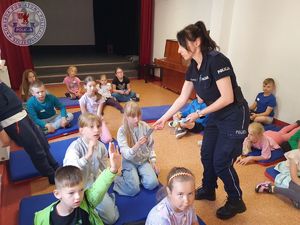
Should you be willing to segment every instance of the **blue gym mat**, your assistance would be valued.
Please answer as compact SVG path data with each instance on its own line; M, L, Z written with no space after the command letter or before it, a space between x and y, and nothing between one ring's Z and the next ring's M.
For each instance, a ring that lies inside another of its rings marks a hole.
M282 126L280 126L273 124L268 124L264 125L264 127L265 131L270 130L274 131L278 131L282 129Z
M34 177L41 176L32 163L32 162L29 156L26 152L25 150L20 150L18 151L10 152L10 159L8 162L9 170L9 174L10 180L14 182L29 179ZM50 146L50 151L59 164L62 165L65 154L66 151L71 142L78 138L77 137L65 140L51 143Z
M148 122L154 122L160 118L160 117L164 115L171 106L172 105L160 105L162 106L157 106L143 107L141 108L142 116L142 120ZM180 111L184 110L184 109L187 105L183 107Z
M159 188L159 187L151 191L145 189L141 186L141 192L137 195L133 197L121 196L115 193L116 199L116 204L118 208L120 213L120 217L116 223L116 225L122 225L127 222L131 222L136 221L145 220L147 216L150 211L156 204L156 194ZM57 200L52 193L48 193L50 194L46 194L28 197L23 198L20 203L19 208L19 225L24 225L33 224L34 218L34 213L46 207L52 203ZM198 219L200 225L206 225L199 217ZM109 192L112 192L112 188L110 188Z
M285 160L284 153L285 152L281 149L277 149L272 151L271 152L271 158L267 160L261 160L257 162L257 163L261 165L266 166L272 165L284 160ZM251 151L248 155L251 156L260 156L261 154L261 150L257 149L252 149L252 153Z
M61 97L60 96L59 101L67 107L65 108L78 108L80 107L79 102L79 100L78 99L72 100L69 98L63 97Z
M161 105L163 106L159 106L143 107L141 108L142 116L142 120L148 122L153 122L160 118L171 106L172 105Z
M278 171L274 169L276 167L274 166L266 168L265 173L264 171L265 176L274 182L275 178L279 173Z
M16 151L10 152L10 160L8 161L9 173L10 180L14 182L20 181L36 177L41 176L32 163L32 162L29 156L26 152L25 150L18 150L20 151ZM62 166L65 153L68 147L71 143L72 142L78 138L79 137L75 137L73 138L72 138L56 142L50 143L50 151L59 164ZM118 145L117 141L113 140L115 146ZM108 142L107 144L104 144L108 150Z
M50 133L46 135L47 139L49 140L64 136L69 135L75 133L77 133L79 129L78 124L78 119L81 114L80 110L79 112L75 112L73 113L74 117L70 124L71 124L71 127L67 128L63 128L57 129L54 133Z

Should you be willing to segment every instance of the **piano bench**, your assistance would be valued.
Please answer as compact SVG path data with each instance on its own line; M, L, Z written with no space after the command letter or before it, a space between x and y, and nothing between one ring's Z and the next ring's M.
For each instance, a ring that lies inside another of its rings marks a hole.
M142 75L144 78L146 84L151 78L153 80L155 77L155 69L160 69L161 67L154 64L143 64L145 65L140 65L140 68L139 75Z

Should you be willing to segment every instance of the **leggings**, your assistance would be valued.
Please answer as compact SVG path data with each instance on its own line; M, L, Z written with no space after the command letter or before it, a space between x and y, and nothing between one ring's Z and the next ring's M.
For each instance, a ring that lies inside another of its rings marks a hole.
M283 143L284 142L288 141L291 137L292 136L299 130L300 130L300 125L299 127L297 123L295 123L284 127L279 131L278 132L274 131L265 131L264 134L269 137L270 137L279 145Z
M274 192L274 193L282 195L290 199L293 203L296 208L300 209L300 186L295 183L292 181L290 181L289 186L289 188L284 188L276 187L275 185Z

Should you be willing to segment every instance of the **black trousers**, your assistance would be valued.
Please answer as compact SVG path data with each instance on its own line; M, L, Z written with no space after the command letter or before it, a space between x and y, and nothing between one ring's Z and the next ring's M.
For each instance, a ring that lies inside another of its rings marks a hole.
M56 167L57 169L59 165L56 161L51 154L49 150L49 143L41 129L35 125L31 119L27 115L25 118L5 128L4 129L10 138L18 145L24 148L30 157L35 167L40 173L43 176L53 176L55 173Z

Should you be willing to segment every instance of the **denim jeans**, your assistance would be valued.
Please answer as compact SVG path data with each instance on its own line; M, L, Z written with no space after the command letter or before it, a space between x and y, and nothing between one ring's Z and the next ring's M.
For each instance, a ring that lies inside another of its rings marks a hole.
M131 100L131 98L132 98L136 97L136 93L132 91L127 95L125 95L117 93L112 93L112 96L116 98L118 100L116 101L123 102L127 102Z
M115 178L114 185L113 189L120 195L133 196L139 193L140 191L140 182L144 187L145 189L152 190L158 186L159 184L156 174L149 162L146 162L141 165L136 165L129 161L125 159L123 159L122 164L122 176L119 176Z
M118 220L119 216L119 212L117 207L115 204L115 198L114 194L110 194L106 193L103 198L103 199L99 205L97 206L96 207L96 212L97 210L99 216L105 224L109 225L114 224Z
M56 130L60 128L61 126L61 122L62 118L60 114L57 114L49 118L45 119L42 120L46 122L46 123L50 123L55 129ZM66 118L68 122L71 122L72 121L74 117L72 113L67 113L67 117Z

